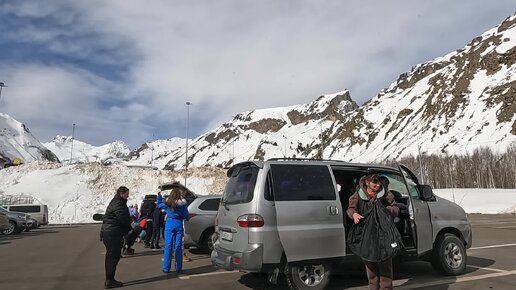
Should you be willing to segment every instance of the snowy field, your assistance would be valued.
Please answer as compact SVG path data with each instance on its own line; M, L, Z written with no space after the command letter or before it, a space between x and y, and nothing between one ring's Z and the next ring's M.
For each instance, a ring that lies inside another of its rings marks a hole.
M434 189L434 194L438 196L456 203L462 207L468 213L494 214L501 213L516 213L516 189Z
M113 196L118 186L124 185L130 188L130 198L128 204L139 204L145 194L156 193L159 184L176 180L184 182L184 176L170 171L133 169L120 166L101 166L95 163L79 165L63 165L52 163L32 163L16 168L11 168L0 170L0 194L33 196L38 203L48 204L50 223L84 223L93 222L91 218L94 213L104 212L107 205ZM434 193L438 196L455 202L464 208L466 212L489 214L516 212L516 189L435 189ZM226 177L223 170L203 169L192 173L187 182L187 186L199 195L214 194L222 193Z

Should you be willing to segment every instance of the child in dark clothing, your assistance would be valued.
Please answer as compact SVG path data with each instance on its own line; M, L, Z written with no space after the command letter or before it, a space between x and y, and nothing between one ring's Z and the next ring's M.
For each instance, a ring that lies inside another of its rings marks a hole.
M156 208L153 213L153 230L151 244L151 248L158 249L162 249L159 245L160 237L162 229L164 225L164 217L165 215L164 210L162 210L158 208Z

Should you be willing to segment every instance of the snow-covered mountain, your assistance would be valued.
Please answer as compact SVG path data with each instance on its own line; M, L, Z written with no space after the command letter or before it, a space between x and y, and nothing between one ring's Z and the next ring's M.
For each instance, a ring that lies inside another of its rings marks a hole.
M339 159L349 161L377 161L422 153L463 154L481 146L487 146L496 149L504 149L516 139L516 15L506 19L503 23L474 39L463 48L423 64L417 65L365 104L359 107L353 102L348 91L323 96L310 104L280 108L264 109L239 114L232 120L198 137L190 143L188 154L189 164L196 166L211 165L224 167L243 160L285 157ZM185 162L185 148L179 148L165 157L168 161L165 167L182 168Z
M334 94L321 96L315 101L307 104L276 108L256 110L238 114L230 121L217 128L206 133L192 141L189 147L188 154L189 164L196 166L202 166L207 164L222 167L228 166L234 162L252 159L256 160L288 156L293 157L318 156L322 154L319 144L333 129L333 124L342 118L345 114L358 108L357 104L351 99L348 90ZM185 149L182 148L171 154L166 167L183 168L185 161Z
M57 156L50 151L33 136L26 125L19 122L6 114L0 113L0 169L5 164L11 163L14 159L18 158L25 163L38 160L59 161Z
M72 136L59 136L59 135L54 138L52 142L43 143L43 145L57 155L62 162L69 162L71 157L73 162L79 162L83 163L88 162L99 162L103 163L108 162L115 162L120 161L130 153L130 150L123 141L115 141L111 143L100 146L94 146L75 139L73 139L73 153L72 150Z
M231 120L189 142L188 153L188 166L211 166L225 167L239 161L287 157L336 159L358 162L382 161L386 159L421 153L463 154L481 146L486 146L496 150L504 149L516 140L516 14L496 27L475 38L463 48L415 67L409 72L401 74L399 78L364 105L358 107L347 91L322 96L310 103L279 108L263 109L240 113ZM150 165L166 169L185 168L185 139L173 138L168 140L158 140L144 144L129 154L126 146L117 142L99 147L86 150L74 149L74 156L83 157L82 161L105 160L111 156L128 165ZM70 160L70 137L61 137L48 145L62 160ZM75 140L74 147L79 148L81 143Z
M123 163L127 165L146 166L154 166L160 168L164 168L168 161L168 157L171 153L182 150L186 147L186 139L178 138L175 137L167 140L157 140L149 142L143 144L135 150L130 153L128 157L129 161Z

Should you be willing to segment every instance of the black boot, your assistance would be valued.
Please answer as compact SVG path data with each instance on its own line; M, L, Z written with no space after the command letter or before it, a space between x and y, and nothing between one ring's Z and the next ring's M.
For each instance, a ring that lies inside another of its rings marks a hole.
M122 254L125 256L132 255L134 255L135 252L134 249L130 248L126 248L124 249Z
M115 280L106 280L105 283L105 289L109 289L123 287L123 283L119 281Z

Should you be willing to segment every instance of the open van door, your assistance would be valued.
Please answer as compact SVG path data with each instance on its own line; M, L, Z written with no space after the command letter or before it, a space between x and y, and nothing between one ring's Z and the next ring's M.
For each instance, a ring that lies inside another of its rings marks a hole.
M417 177L408 168L403 165L399 164L399 168L402 173L405 180L413 208L413 217L415 226L416 234L417 253L422 254L433 249L433 229L431 220L431 216L428 204L424 199L421 192L419 190Z
M275 203L278 233L288 262L337 257L345 256L345 233L343 223L343 212L329 167L324 164L317 165L299 164L271 163L270 168L273 184L273 194Z

